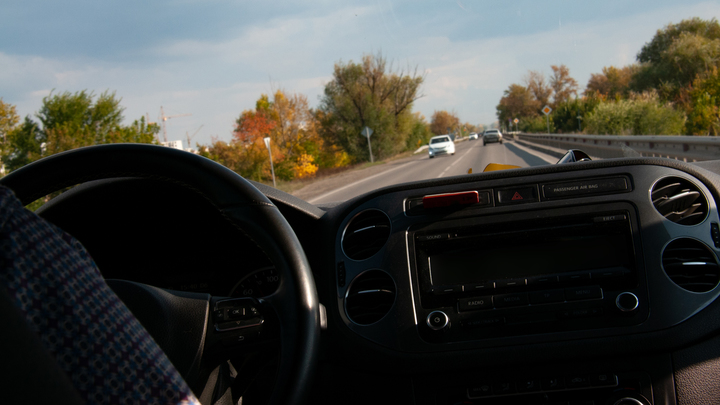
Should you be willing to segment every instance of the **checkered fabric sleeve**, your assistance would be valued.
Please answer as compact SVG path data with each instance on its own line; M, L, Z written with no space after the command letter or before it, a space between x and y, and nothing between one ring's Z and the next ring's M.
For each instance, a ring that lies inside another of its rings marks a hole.
M28 323L70 378L75 388L88 404L200 404L173 365L148 333L104 281L93 260L77 240L23 207L10 190L0 185L0 281L25 317Z

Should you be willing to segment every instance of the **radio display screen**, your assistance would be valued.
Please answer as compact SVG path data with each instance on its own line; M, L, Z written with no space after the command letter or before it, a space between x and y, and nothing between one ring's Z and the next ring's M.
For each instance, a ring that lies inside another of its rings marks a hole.
M629 224L625 221L619 221L615 224L591 225L576 225L539 229L524 230L520 232L494 232L462 236L439 243L433 243L430 248L424 250L431 283L435 286L454 285L476 283L493 280L519 278L588 270L612 268L621 268L632 269L634 261L633 246Z

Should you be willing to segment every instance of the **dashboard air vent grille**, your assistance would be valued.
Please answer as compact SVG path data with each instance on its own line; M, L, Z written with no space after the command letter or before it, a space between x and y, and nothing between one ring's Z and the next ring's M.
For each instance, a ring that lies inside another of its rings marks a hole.
M343 236L342 243L342 248L346 256L354 260L364 260L376 254L385 244L390 234L391 228L390 221L386 214L381 211L374 209L370 209L360 213L353 218L348 225Z
M676 177L671 177L660 180L653 188L651 196L653 204L659 213L669 220L682 225L695 225L701 223L707 215L708 209L708 204L705 198L696 185L687 180Z
M714 254L702 243L696 240L684 238L673 241L666 247L663 253L662 260L663 267L666 273L673 282L685 290L696 292L707 292L715 288L720 280L720 267Z
M394 282L388 274L380 270L370 270L359 275L353 280L349 288L345 301L346 313L349 319L360 325L369 325L378 321L384 317L390 310L395 300L396 291Z

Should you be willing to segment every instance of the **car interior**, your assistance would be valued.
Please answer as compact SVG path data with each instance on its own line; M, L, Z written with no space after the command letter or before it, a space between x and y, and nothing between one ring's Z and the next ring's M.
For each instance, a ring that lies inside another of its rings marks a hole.
M204 296L208 304L199 321L201 339L192 349L181 342L188 337L167 323L182 322L183 306L152 313L143 301L125 303L160 345L200 399L215 404L229 386L235 403L449 404L679 405L720 403L720 269L717 258L720 253L720 160L699 162L644 157L597 160L487 172L394 185L337 203L314 205L260 183L249 182L205 158L169 148L144 145L104 145L68 152L32 164L1 179L26 204L52 191L75 186L44 205L37 214L81 241L106 279L137 283L185 297ZM108 282L122 299L140 292L126 292L121 282ZM187 362L185 350L200 360ZM265 209L282 215L265 217Z

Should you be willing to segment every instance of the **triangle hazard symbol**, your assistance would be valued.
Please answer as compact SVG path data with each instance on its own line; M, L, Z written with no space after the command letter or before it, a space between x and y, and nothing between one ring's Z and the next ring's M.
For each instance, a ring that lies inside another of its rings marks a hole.
M511 200L521 200L524 198L517 192L516 191Z

